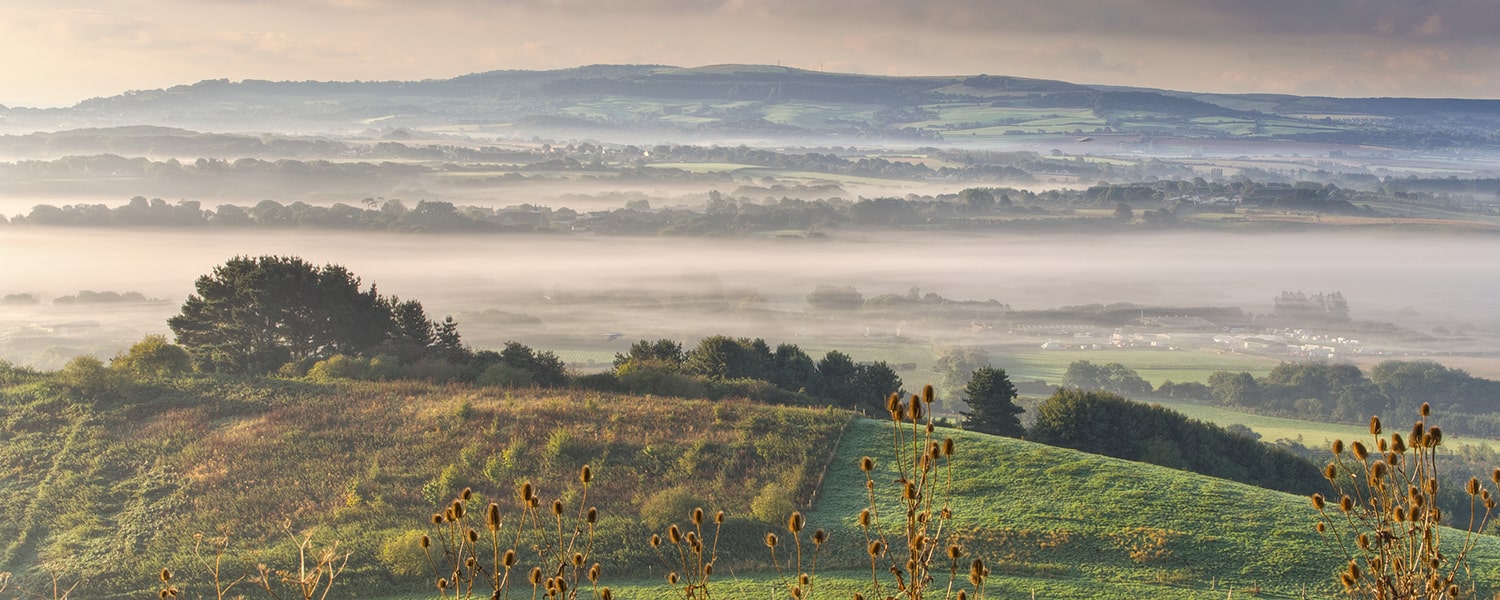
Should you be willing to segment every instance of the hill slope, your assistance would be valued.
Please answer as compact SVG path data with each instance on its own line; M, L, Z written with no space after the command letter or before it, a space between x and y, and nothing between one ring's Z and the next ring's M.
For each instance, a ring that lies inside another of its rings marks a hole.
M421 128L451 132L644 140L763 139L802 140L828 137L903 140L924 143L984 139L998 136L1161 135L1219 139L1267 139L1416 146L1492 145L1500 128L1500 100L1314 98L1266 94L1224 95L1081 84L1001 76L897 77L818 72L772 66L732 65L692 68L646 65L596 65L551 71L493 71L440 80L371 82L290 82L209 80L165 89L136 91L57 109L0 108L0 124L9 131L146 124L214 130L282 131L359 131L371 128Z
M296 550L278 530L283 521L354 552L349 573L335 589L341 598L429 589L408 547L433 511L464 487L505 504L523 479L536 482L544 500L578 500L577 467L590 463L597 473L587 501L601 508L597 554L610 582L641 578L660 570L644 540L670 520L684 521L688 505L730 512L721 549L725 570L752 578L768 566L760 535L782 527L752 519L751 502L769 483L785 487L804 504L818 485L808 522L831 531L833 541L820 569L843 586L859 585L864 543L854 520L866 497L859 456L886 457L888 425L829 411L678 399L477 389L405 383L316 384L276 380L182 379L142 383L71 372L38 376L11 372L0 379L0 543L0 569L18 573L12 590L43 589L49 567L70 581L81 577L80 598L138 597L152 592L156 569L169 565L194 594L204 591L203 575L191 560L192 534L230 532L233 540L231 570L264 562L285 565ZM994 566L996 591L1013 596L1035 588L1044 597L1187 597L1213 590L1260 588L1270 598L1327 590L1336 561L1317 540L1307 499L1193 474L980 434L943 430L958 440L954 477L956 526L966 546ZM1487 584L1500 579L1500 544L1486 543L1474 557L1476 574ZM882 484L894 476L887 471L875 475Z

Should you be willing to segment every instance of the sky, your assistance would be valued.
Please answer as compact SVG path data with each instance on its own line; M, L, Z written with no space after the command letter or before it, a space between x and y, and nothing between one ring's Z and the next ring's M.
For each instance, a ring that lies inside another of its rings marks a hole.
M498 69L552 69L604 63L664 64L690 67L723 63L774 64L816 70L895 75L1004 75L1212 92L1265 92L1339 96L1500 97L1500 0L750 0L48 0L0 0L0 104L11 106L67 106L87 98L213 79L320 80L399 80L434 79Z

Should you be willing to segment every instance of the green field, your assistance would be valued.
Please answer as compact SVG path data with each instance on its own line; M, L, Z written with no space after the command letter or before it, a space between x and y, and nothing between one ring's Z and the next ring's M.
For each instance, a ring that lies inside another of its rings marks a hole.
M1204 382L1211 373L1218 371L1248 372L1256 376L1264 376L1280 362L1274 359L1234 353L1224 353L1206 350L1115 350L1051 351L1035 350L1017 351L1002 349L991 351L993 364L1005 368L1013 381L1025 381L1042 379L1050 383L1060 384L1069 363L1085 360L1095 364L1119 363L1134 369L1154 386L1169 380L1176 382Z
M1367 438L1369 434L1364 426L1333 424L1257 415L1201 404L1166 398L1151 397L1138 399L1147 402L1157 403L1195 419L1224 426L1237 424L1246 426L1259 433L1265 441L1290 440L1311 447L1326 447L1335 439L1353 440ZM1444 445L1456 447L1471 444L1484 446L1500 451L1500 441L1480 438L1467 438L1455 435L1445 437Z

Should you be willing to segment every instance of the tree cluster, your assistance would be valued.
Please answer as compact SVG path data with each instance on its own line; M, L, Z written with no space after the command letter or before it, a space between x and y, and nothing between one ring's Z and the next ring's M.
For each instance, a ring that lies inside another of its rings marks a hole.
M1207 379L1207 399L1221 405L1251 410L1257 413L1311 420L1360 423L1373 414L1412 413L1425 402L1453 418L1447 424L1449 431L1487 436L1500 435L1500 382L1476 377L1460 369L1452 369L1430 361L1392 361L1383 361L1371 369L1368 375L1354 365L1323 362L1282 363L1264 377L1256 378L1248 373L1216 372Z
M629 392L680 395L709 392L715 388L754 393L757 388L771 387L775 392L768 397L794 400L800 397L848 408L877 413L884 408L884 398L890 394L903 392L901 379L889 365L882 361L857 363L846 354L833 349L816 361L795 344L783 343L773 348L762 339L736 338L717 335L705 338L695 347L687 351L675 340L637 341L627 352L615 355L613 377Z
M1317 466L1287 451L1229 431L1218 426L1198 421L1164 407L1135 402L1109 392L1074 389L1060 389L1038 407L1036 420L1028 433L1028 439L1042 443L1125 459L1181 469L1292 493L1310 493L1323 490L1325 483Z
M501 351L473 351L463 344L456 322L450 317L438 322L429 318L420 302L380 294L373 285L365 289L360 279L338 264L318 267L298 257L262 256L233 258L197 280L194 292L168 324L197 369L204 372L311 374L316 377L367 379L421 378L445 381L454 379L512 385L562 386L567 382L563 363L551 352L538 352L512 341Z
M1147 394L1152 392L1153 386L1134 370L1119 363L1110 363L1103 365L1097 365L1085 360L1069 363L1063 378L1063 386L1085 390L1106 391L1125 396Z

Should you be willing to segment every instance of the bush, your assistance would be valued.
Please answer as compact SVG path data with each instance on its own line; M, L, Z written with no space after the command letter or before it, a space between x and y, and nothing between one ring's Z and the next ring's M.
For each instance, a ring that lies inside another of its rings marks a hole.
M408 530L384 543L378 552L378 558L394 576L404 578L415 577L423 575L430 569L420 543L425 532L419 530Z
M326 382L341 379L361 380L370 379L371 368L369 360L356 358L340 354L317 362L308 371L307 376L315 381Z
M758 520L770 525L780 525L785 523L787 519L796 509L789 491L777 483L773 482L766 485L751 503L751 513Z
M678 485L664 489L650 496L643 504L640 511L641 520L652 530L659 530L671 524L685 520L694 508L702 504L695 494L685 486Z
M191 370L191 360L186 350L179 346L169 343L163 335L148 335L129 349L117 355L110 363L109 368L143 378L168 376L187 372Z

